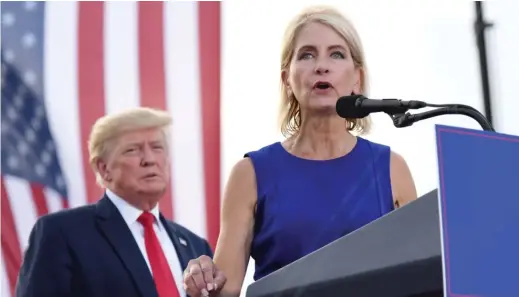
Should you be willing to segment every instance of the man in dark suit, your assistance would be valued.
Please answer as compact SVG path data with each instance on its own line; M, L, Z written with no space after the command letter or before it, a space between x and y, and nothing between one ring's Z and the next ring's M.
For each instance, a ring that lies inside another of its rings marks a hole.
M117 114L106 116L98 120L92 130L89 142L90 161L98 182L105 190L104 196L95 204L63 211L41 217L33 228L20 272L16 289L16 297L180 297L186 296L183 286L183 273L189 260L204 255L212 256L211 248L206 241L180 225L166 220L158 211L158 202L165 192L170 179L169 151L166 130L172 120L166 112L145 108L138 108Z

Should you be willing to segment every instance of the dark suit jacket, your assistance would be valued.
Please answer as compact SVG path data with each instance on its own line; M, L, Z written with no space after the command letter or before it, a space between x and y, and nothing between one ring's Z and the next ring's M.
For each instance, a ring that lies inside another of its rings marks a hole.
M33 227L20 272L16 289L16 297L158 297L150 271L126 223L113 203L105 196L98 203L55 213L41 217ZM174 245L183 270L185 269L189 260L204 255L212 256L212 250L206 241L180 225L166 220L161 215L161 219Z

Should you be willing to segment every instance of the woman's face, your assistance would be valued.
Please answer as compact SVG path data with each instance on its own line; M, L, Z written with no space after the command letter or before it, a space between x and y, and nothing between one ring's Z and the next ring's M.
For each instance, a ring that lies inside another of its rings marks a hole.
M296 38L294 53L288 72L283 70L282 77L289 91L294 95L303 110L309 110L331 112L335 113L335 106L339 97L349 95L353 92L360 93L360 71L355 65L346 41L334 30L330 26L315 22L307 24L303 27Z

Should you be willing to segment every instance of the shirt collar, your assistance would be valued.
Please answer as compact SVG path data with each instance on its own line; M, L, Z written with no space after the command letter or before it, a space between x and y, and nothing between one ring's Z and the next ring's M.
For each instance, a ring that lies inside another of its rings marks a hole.
M107 188L105 191L106 195L114 204L129 227L136 222L139 217L144 211L135 207L119 196ZM158 203L154 208L149 211L155 218L155 222L160 229L160 224L157 224L160 220L159 208Z

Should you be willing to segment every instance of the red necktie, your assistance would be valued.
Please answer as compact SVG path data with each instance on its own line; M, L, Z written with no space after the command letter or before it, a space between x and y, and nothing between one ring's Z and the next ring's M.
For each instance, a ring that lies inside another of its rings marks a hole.
M153 228L153 225L155 218L150 212L143 212L138 219L138 222L142 224L144 228L144 233L145 245L153 276L157 291L160 297L180 297L175 281L164 253L161 247L158 239Z

